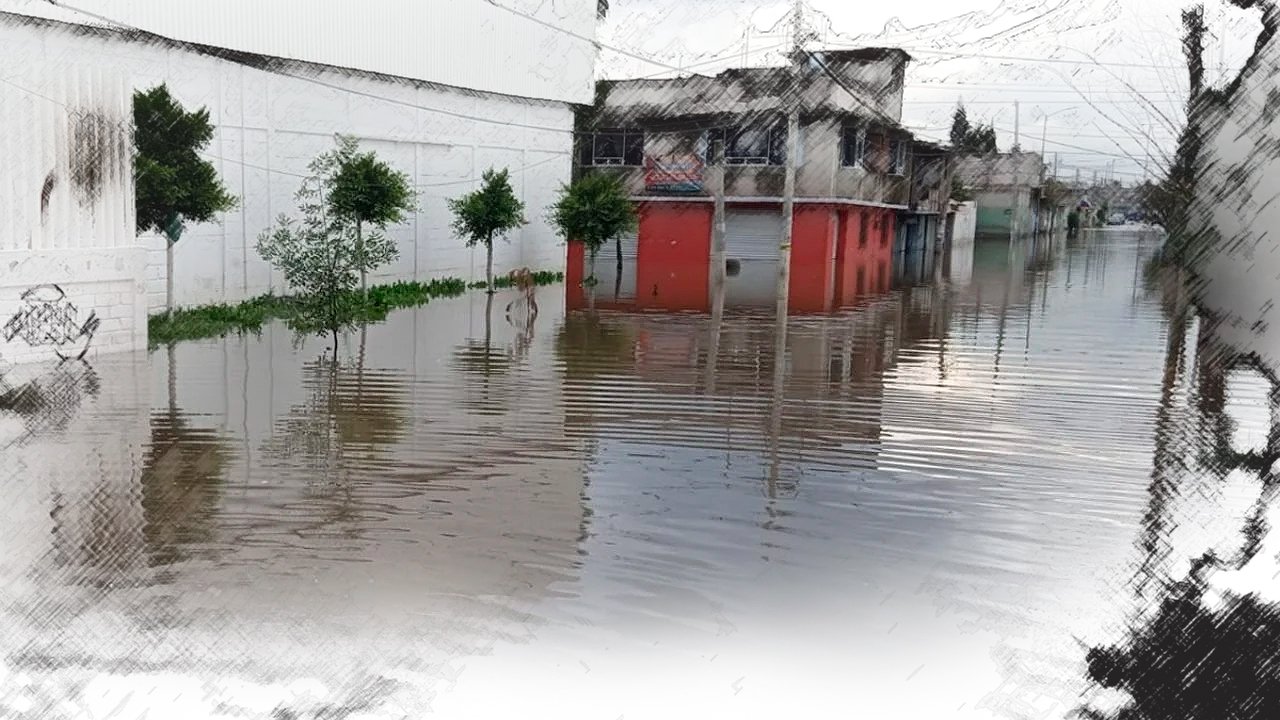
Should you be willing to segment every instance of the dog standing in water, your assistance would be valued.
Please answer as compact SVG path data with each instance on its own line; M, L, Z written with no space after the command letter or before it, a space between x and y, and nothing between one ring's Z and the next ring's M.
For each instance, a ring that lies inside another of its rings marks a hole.
M514 326L519 327L515 317L523 308L524 312L523 324L527 332L531 332L533 323L537 316L538 310L535 295L536 282L532 272L527 267L511 271L508 276L513 287L521 292L521 296L508 303L506 310L507 320Z

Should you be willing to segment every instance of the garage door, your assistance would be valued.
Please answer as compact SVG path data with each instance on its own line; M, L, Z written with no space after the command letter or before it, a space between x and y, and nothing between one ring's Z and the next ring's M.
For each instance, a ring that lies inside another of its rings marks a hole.
M725 216L726 255L728 259L744 261L757 260L778 261L782 230L781 212L773 211L728 210Z
M638 253L638 236L633 233L621 237L621 244L623 261L622 280L619 288L617 280L617 249L614 241L610 241L601 246L595 261L595 276L598 282L596 291L611 294L618 286L618 299L633 299L635 295L637 273L636 272Z

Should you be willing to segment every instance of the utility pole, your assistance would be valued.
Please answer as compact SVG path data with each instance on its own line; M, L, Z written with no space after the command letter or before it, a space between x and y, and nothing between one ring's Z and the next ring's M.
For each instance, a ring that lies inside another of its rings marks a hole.
M788 310L789 284L791 248L793 236L794 202L799 129L800 107L802 97L801 86L804 63L803 56L803 0L794 0L793 20L792 76L790 86L790 108L788 113L782 227L778 261L777 310L780 318L785 318Z
M711 286L713 290L726 282L726 264L725 187L724 140L714 140L710 150L710 165L707 169L714 201L711 253Z
M1020 110L1019 101L1014 101L1015 111L1015 117L1014 140L1013 146L1016 151L1020 151Z

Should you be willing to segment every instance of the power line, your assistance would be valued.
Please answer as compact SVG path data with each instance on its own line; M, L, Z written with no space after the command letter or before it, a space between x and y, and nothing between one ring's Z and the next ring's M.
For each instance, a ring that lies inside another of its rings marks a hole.
M1108 62L1091 60L1072 60L1061 58L1042 58L966 52L947 51L925 48L915 48L907 46L900 46L898 48L911 54L946 56L952 59L987 59L1049 64L1061 64L1077 66L1119 67L1134 68L1178 70L1185 70L1185 66L1169 65L1138 63ZM848 48L859 48L864 46L851 44L836 44L835 47Z
M638 60L680 72L681 68L655 59L601 42L595 38L586 36L555 24L541 19L531 14L509 7L494 0L483 0L488 4L552 30L562 33L569 36Z

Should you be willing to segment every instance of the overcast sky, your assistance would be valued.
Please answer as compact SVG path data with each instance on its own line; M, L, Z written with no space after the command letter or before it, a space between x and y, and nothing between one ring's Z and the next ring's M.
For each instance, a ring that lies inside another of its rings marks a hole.
M970 120L994 123L1002 151L1012 146L1017 128L1023 150L1039 151L1043 145L1048 162L1058 161L1062 178L1071 178L1078 168L1084 180L1113 163L1116 180L1141 181L1149 153L1157 164L1162 153L1171 154L1186 92L1185 68L1180 45L1180 12L1191 0L912 0L876 3L844 0L806 0L806 26L817 35L810 47L892 45L906 48L915 58L908 72L903 122L922 136L946 138L955 102L964 99ZM604 45L598 73L611 78L673 75L663 64L705 73L742 65L781 64L791 4L788 0L613 0L611 14L598 33ZM1222 1L1205 0L1206 18L1211 34L1205 56L1211 82L1218 82L1237 71L1251 52L1258 27L1257 12L1239 10ZM610 47L659 62L652 62L615 52Z

